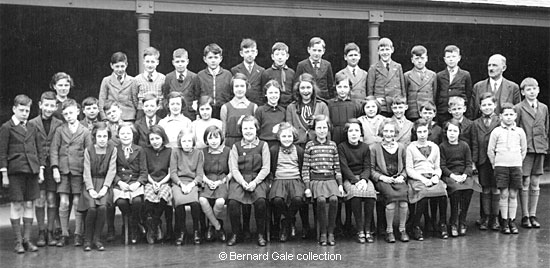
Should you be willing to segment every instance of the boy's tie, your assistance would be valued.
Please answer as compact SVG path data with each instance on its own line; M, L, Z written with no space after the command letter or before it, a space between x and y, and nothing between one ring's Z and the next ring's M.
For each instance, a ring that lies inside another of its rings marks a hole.
M21 127L26 131L27 131L27 129L25 121L21 121L20 124Z
M123 84L122 75L118 75L117 77L117 81L118 80L120 84Z
M352 73L355 78L356 76L356 71L355 73L356 70L354 69L356 68L352 69Z
M184 81L184 77L182 73L180 73L178 77L178 82L181 83Z
M147 127L151 128L154 124L153 119L149 119L149 126Z
M314 61L313 63L313 67L316 75L320 74L319 73L320 65L319 61Z
M152 73L148 73L148 74L147 78L149 82L153 82L153 78Z
M387 63L386 65L386 69L389 73L390 68L389 63Z
M284 69L284 67L282 67L280 68L281 72L281 91L283 92L287 91L285 89L286 75Z

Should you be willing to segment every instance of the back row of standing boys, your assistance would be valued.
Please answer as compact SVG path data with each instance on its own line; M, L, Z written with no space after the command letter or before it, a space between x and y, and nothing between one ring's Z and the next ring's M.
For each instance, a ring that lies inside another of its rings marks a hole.
M43 92L39 104L41 115L27 122L32 101L24 95L16 96L13 108L14 116L0 128L0 168L3 185L10 188L12 226L16 237L15 252L36 251L37 247L29 240L34 213L39 225L38 245L63 246L68 243L71 200L76 220L74 245L104 250L99 236L107 220L109 241L114 238L114 206L130 217L129 229L131 242L135 244L143 231L149 244L165 236L180 245L186 240L184 205L190 205L193 218L193 243L200 244L202 239L226 241L222 220L218 219L226 200L233 234L226 240L232 246L249 232L250 206L255 206L259 246L265 245L266 198L273 208L272 234L283 242L295 234L295 214L300 210L303 237L307 235L310 227L306 197L313 197L320 234L315 235L321 245L335 245L335 224L342 225L338 196L346 199L345 227L351 226L351 214L355 219L356 240L361 243L373 242L372 218L377 197L378 231L390 243L395 242L393 223L395 210L399 210L398 238L406 243L411 233L416 240L423 240L422 215L426 226L443 238L466 235L466 216L473 190L482 191L479 228L499 230L505 233L519 233L515 219L519 188L523 217L520 224L527 228L541 226L536 217L540 177L548 147L548 108L537 100L539 89L536 79L526 78L519 86L501 76L507 66L504 56L493 54L488 63L489 78L472 86L470 74L459 68L460 50L452 45L445 48L446 69L437 74L425 68L427 49L416 45L410 53L414 68L403 74L401 65L390 59L394 49L390 39L381 38L378 49L380 60L366 71L359 68L360 48L352 42L344 47L344 58L349 65L333 77L331 63L321 58L325 51L325 41L317 37L311 39L308 49L310 57L298 64L296 72L287 66L288 48L284 43L275 43L272 49L273 65L267 70L255 64L257 45L251 38L242 40L240 54L245 61L228 71L221 67L222 49L214 43L204 49L205 69L196 74L186 69L189 62L186 50L177 48L173 54L174 71L165 76L155 71L161 54L154 48L146 49L144 55L145 72L134 78L126 74L127 60L125 53L117 52L111 58L112 75L103 78L98 99L90 96L82 102L85 118L78 122L80 106L67 96L74 82L68 74L56 73L50 87L57 92ZM450 227L446 224L447 195L451 205ZM167 221L166 234L162 232L160 216L164 213ZM201 208L210 222L207 228L201 221ZM472 179L472 171L478 169L480 185ZM171 230L173 206L176 212L175 230ZM20 217L25 225L22 233ZM48 222L45 226L46 204Z

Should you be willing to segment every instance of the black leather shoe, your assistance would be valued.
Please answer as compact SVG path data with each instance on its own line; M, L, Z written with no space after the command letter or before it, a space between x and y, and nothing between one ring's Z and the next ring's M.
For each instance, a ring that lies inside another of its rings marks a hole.
M92 246L91 242L85 242L83 246L83 250L86 251L90 251L92 250Z
M393 232L391 233L387 233L385 239L386 242L389 243L395 243L396 241L395 237Z
M35 245L30 241L24 241L23 244L24 249L29 252L34 252L38 251L38 247Z
M48 243L48 246L56 246L57 242L57 240L56 239L53 231L48 231L47 239Z
M508 223L510 230L510 232L513 234L519 234L519 230L517 225L514 218L514 220L509 219L509 225Z
M333 233L329 233L328 236L327 242L329 246L334 246L335 244L335 237Z
M68 237L66 236L61 236L60 239L58 239L56 246L59 247L64 247L67 243L68 245Z
M15 246L14 248L14 252L19 253L17 254L21 254L25 253L25 249L21 241L17 241Z
M361 244L362 244L366 243L365 234L365 232L363 231L359 231L356 235L356 241Z
M537 217L536 216L533 216L529 217L529 219L533 228L540 228L541 226L541 224L537 221Z
M36 245L39 247L44 247L46 244L46 231L44 230L39 230L38 241L37 239Z
M530 217L524 216L521 221L521 225L523 228L527 228L528 229L533 227L529 218Z
M459 236L465 236L467 231L467 225L463 223L460 223L459 226L458 232Z
M75 234L74 237L74 246L77 247L82 246L83 241L82 240L82 236L79 234Z
M224 227L223 222L222 220L218 220L220 224L220 230L217 230L216 233L218 239L222 242L226 242L226 235Z
M413 229L413 236L415 240L422 241L424 240L423 235L423 233L420 227L419 226L415 226Z
M445 223L441 223L439 227L442 240L443 239L448 239L449 235L448 234L447 225Z
M402 231L400 231L400 241L405 242L409 242L410 240L410 239L406 231L404 230Z
M215 230L214 226L210 225L209 227L208 225L207 231L205 237L206 241L213 241L215 238L214 234Z
M321 234L319 240L319 244L322 246L327 246L327 234Z
M238 239L236 234L232 234L228 241L227 242L227 246L232 246L238 243L237 242Z
M451 230L451 237L457 237L459 236L458 229L457 225L456 224L452 224L450 228Z
M104 251L105 249L102 243L98 241L99 242L95 242L95 248L99 251Z
M194 230L193 233L193 241L195 245L199 245L201 244L201 240L200 233L198 230Z
M479 230L483 230L482 231L490 229L489 228L489 222L487 217L483 217L483 218L479 220Z
M176 239L175 243L178 247L179 246L183 244L185 240L185 232L181 232L179 236Z
M263 234L258 234L258 242L257 240L258 246L264 247L262 246L266 246L267 242L266 239L265 239Z
M495 231L499 231L501 228L499 221L499 217L497 216L493 216L491 220L491 222L490 226L491 230Z
M374 238L371 232L370 231L366 231L368 232L365 232L365 239L367 243L374 243Z
M500 223L501 231L504 234L511 234L511 232L510 227L508 223L508 220L503 220L501 224Z

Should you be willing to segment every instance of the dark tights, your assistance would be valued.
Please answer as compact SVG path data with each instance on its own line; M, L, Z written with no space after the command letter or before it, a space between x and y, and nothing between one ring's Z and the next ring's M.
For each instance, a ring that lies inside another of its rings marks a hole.
M129 215L129 227L131 232L136 232L138 223L140 222L140 214L142 207L143 201L142 196L138 196L133 198L130 205L130 200L120 198L116 201L116 205L118 206L121 211L123 215Z
M319 197L316 199L316 203L317 217L321 234L329 233L333 235L336 222L338 199L336 196L332 196L328 198L323 197ZM329 206L328 218L327 219L326 210L327 198ZM328 223L327 222L328 219ZM327 227L328 224L328 228Z
M287 206L286 201L280 197L276 197L272 199L273 212L276 232L280 223L281 216L284 215L287 224L294 222L296 213L302 205L303 202L301 197L293 197L290 201L290 205Z
M467 190L459 190L454 192L450 195L451 213L450 220L450 224L456 225L461 224L466 224L466 218L473 193L473 190L469 189Z
M446 224L447 222L446 216L447 214L447 197L445 196L440 196L438 197L433 197L429 198L430 210L431 218L433 226L436 227L438 222L437 221L437 214L439 208L439 224Z
M85 238L87 242L99 242L101 233L103 229L105 223L106 213L106 206L102 205L102 206L88 208L85 220Z
M175 211L176 223L179 228L179 232L187 233L186 232L186 216L185 205L189 205L191 209L192 220L193 224L193 230L195 231L199 231L200 213L201 212L200 205L198 202L193 202L191 203L177 206Z
M428 206L428 198L424 198L411 205L410 203L409 207L410 215L413 217L410 217L410 221L412 221L412 226L417 227L421 226L421 219Z
M242 234L241 221L241 217L245 213L241 211L244 206L241 202L232 199L228 201L228 211L231 223L233 234L240 235ZM266 201L264 198L260 198L253 203L255 214L256 225L258 234L264 234L265 232L266 205ZM244 231L250 231L249 229Z
M359 231L370 231L370 225L372 221L373 217L375 203L375 199L373 198L354 197L350 201L351 206L351 210L354 216L356 225L356 229ZM346 214L348 214L348 211L346 207ZM364 202L364 206L362 205Z

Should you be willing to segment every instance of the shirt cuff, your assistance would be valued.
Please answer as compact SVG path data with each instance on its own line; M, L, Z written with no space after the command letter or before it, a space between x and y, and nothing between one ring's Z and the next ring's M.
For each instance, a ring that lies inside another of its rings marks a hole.
M7 168L2 168L1 167L0 172L7 172Z

